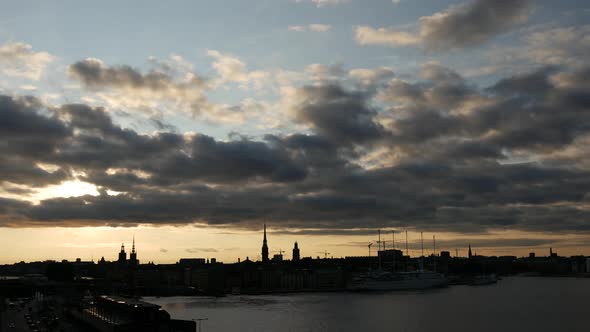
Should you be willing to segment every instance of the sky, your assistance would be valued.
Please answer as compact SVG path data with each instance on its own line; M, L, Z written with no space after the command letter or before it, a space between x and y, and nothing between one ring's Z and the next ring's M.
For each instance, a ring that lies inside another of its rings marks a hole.
M421 231L431 253L434 235L437 249L465 255L469 242L482 255L547 255L550 247L562 255L590 254L590 4L567 0L370 0L226 0L222 1L100 1L5 1L0 17L0 263L53 259L114 260L122 242L129 248L134 237L141 262L173 263L184 257L216 258L227 263L247 258L260 259L263 223L268 224L270 254L286 251L287 259L296 240L304 257L366 255L380 229L387 247L404 247L407 230L411 255L419 255Z

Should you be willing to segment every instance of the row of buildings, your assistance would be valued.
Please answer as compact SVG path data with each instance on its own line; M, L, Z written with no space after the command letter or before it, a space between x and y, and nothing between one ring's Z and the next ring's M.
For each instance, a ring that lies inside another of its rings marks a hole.
M74 262L53 262L21 263L0 267L0 275L41 275L50 280L67 282L74 281L85 283L107 294L156 295L254 293L343 290L353 274L379 268L390 271L410 271L424 269L435 271L451 276L471 275L481 273L493 273L504 275L522 273L544 275L590 275L590 258L582 256L561 257L550 249L549 256L539 257L532 253L528 257L502 256L483 256L474 254L469 246L468 257L452 257L449 251L442 251L436 255L412 257L397 249L378 250L377 255L314 259L310 257L302 257L296 241L290 259L284 259L282 252L270 258L265 224L261 252L262 261L252 261L248 258L231 264L224 264L213 258L182 258L175 264L140 264L134 238L129 258L122 244L116 261L109 262L103 258L96 264L78 259Z

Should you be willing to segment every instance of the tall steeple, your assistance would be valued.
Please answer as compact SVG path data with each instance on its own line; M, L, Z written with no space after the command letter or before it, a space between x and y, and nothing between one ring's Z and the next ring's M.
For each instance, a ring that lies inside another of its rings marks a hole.
M262 251L262 262L268 262L269 260L269 255L267 243L266 228L266 224L264 224L264 233Z
M135 248L135 240L133 235L133 239L132 250L130 254L129 264L133 266L138 265L137 254Z
M472 251L470 243L469 245L468 254L468 258L472 258Z
M292 256L292 260L295 261L299 261L300 259L300 252L298 247L298 243L296 242L295 241Z

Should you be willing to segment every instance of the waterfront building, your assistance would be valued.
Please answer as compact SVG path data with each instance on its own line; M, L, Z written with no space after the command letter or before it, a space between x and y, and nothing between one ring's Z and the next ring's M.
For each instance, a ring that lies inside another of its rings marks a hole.
M196 331L196 323L193 321L171 319L169 314L164 310L160 306L134 299L115 296L109 296L103 295L95 298L85 304L85 308L81 310L73 310L70 312L73 317L83 322L98 331L129 331L162 332L192 332Z
M206 259L204 258L181 258L179 261L179 265L184 266L196 266L205 265L206 263Z

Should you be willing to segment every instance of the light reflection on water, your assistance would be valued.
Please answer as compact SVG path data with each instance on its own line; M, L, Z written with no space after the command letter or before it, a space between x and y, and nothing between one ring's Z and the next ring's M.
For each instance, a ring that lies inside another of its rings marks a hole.
M587 319L590 312L590 279L562 278L524 278L514 277L505 279L494 285L476 287L466 286L455 286L437 290L378 293L325 293L249 296L147 298L143 300L161 305L176 319L209 318L203 324L203 331L407 331L417 332L428 331L590 331L590 323Z

